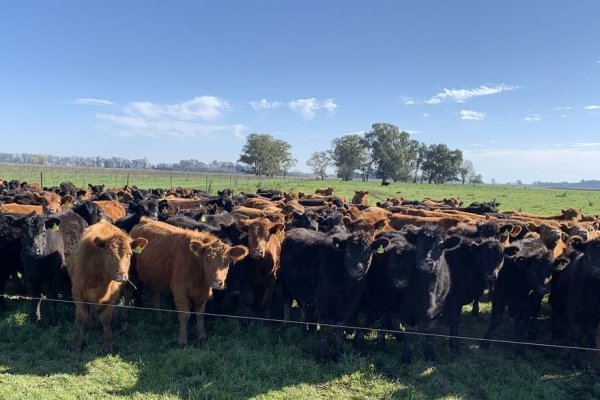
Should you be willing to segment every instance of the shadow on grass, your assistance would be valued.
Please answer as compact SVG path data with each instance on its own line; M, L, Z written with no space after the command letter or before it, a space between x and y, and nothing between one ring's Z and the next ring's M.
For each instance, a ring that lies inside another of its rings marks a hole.
M120 385L105 384L94 391L109 396L131 396L139 394L161 397L202 398L409 398L423 399L451 397L470 399L521 398L599 398L600 390L596 373L569 368L563 354L548 350L527 350L524 356L517 355L512 346L494 346L490 351L480 351L473 342L465 342L460 354L451 353L444 340L437 340L438 359L436 363L425 362L419 350L419 340L415 341L415 363L407 366L400 362L401 345L389 337L386 352L377 351L374 340L369 340L367 354L360 356L350 350L336 363L320 364L315 361L317 342L315 335L304 334L297 327L281 331L277 325L251 324L249 328L241 328L235 320L218 320L208 324L209 341L182 349L176 348L177 324L174 315L162 326L156 325L151 312L131 313L132 321L115 333L116 356L106 356L101 353L100 329L86 332L87 347L79 355L68 352L73 326L73 308L62 306L59 327L36 327L25 322L25 315L20 307L3 314L0 324L0 365L4 374L36 376L42 379L59 374L71 376L70 385L86 385L90 381L109 380L110 369L124 368L127 376ZM480 336L488 323L487 315L477 320L465 313L462 333ZM508 338L513 328L507 321L497 334ZM543 331L548 321L541 321ZM446 332L446 327L442 325L440 332Z

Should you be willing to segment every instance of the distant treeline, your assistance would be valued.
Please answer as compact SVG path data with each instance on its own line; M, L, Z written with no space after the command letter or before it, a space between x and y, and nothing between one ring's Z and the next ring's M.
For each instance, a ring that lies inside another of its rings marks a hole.
M540 182L542 181L533 182L534 185L538 186L549 187L581 189L600 189L600 180L582 180L579 182Z
M207 163L194 159L186 160L182 160L176 163L160 163L155 165L150 163L148 159L127 159L119 157L101 157L61 156L40 154L20 153L0 153L0 163L22 164L35 165L76 167L99 168L110 168L169 171L186 172L236 173L236 174L249 172L248 167L238 163L217 160ZM288 175L307 175L297 171Z

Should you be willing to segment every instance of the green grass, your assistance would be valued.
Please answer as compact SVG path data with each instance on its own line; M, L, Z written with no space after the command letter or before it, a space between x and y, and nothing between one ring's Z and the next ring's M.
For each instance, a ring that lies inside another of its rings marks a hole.
M538 214L554 214L565 208L572 207L580 209L586 214L600 214L600 191L550 189L527 186L481 185L474 186L455 184L438 185L403 183L393 183L387 187L380 186L379 181L362 182L357 180L346 182L335 180L322 181L303 178L269 179L243 175L176 173L149 171L31 166L0 165L0 177L8 180L13 179L30 182L40 182L40 171L43 171L43 183L47 186L56 185L68 179L78 186L85 186L89 183L96 184L104 184L111 188L126 185L128 174L130 185L136 185L141 188L168 188L174 186L192 187L208 191L212 194L221 189L232 188L236 192L256 192L256 188L269 188L290 191L313 193L316 188L332 186L336 188L336 193L350 200L355 190L370 190L370 204L383 200L387 197L402 196L408 199L421 199L428 197L436 199L459 196L467 206L471 201L488 201L495 200L500 203L502 211L510 210Z
M2 314L0 322L0 399L123 398L148 399L237 399L246 398L269 399L393 399L592 399L600 397L600 386L595 372L572 367L567 352L548 349L527 349L524 355L518 355L511 345L492 345L492 350L480 351L473 342L464 342L460 355L450 351L445 340L436 340L439 361L430 363L424 360L417 339L414 364L405 365L400 362L401 345L389 336L386 352L378 351L373 339L369 340L367 354L357 355L347 343L347 350L337 363L316 363L317 335L302 332L297 328L282 329L277 325L265 325L255 322L243 329L235 320L218 319L208 323L209 341L182 349L176 348L177 322L172 314L163 327L156 324L150 311L132 310L130 321L115 334L116 355L105 355L101 352L99 328L86 334L87 345L79 355L67 351L72 333L74 310L67 305L60 305L61 321L57 327L34 326L26 322L24 301L12 301L8 312ZM465 312L461 334L481 336L487 326L489 305L483 304L484 315L476 319ZM498 337L511 337L512 324L506 322L499 330ZM541 319L542 332L548 332L549 320ZM448 329L441 325L438 330L445 333ZM549 341L545 333L539 341Z

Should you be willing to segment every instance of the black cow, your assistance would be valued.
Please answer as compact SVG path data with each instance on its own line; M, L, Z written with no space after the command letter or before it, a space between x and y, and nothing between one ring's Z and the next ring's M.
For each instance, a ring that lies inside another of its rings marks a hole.
M158 202L152 199L140 202L130 202L128 208L130 213L115 222L114 224L121 229L128 233L133 229L133 227L139 223L142 216L148 217L154 220L158 219Z
M598 347L600 344L594 334L596 332L599 320L600 304L600 238L584 242L578 238L570 242L575 250L570 255L571 262L566 265L560 265L561 272L553 274L552 291L550 297L553 313L553 338L558 339L563 335L565 330L570 331L571 343L588 347ZM556 283L553 279L557 276Z
M296 299L301 308L315 304L318 323L330 325L341 325L349 323L360 301L365 283L365 277L370 266L373 250L379 246L387 246L389 240L384 238L373 242L373 234L363 231L350 234L327 235L320 232L299 228L289 231L282 245L281 256L281 264L279 277L284 298L284 319L289 320L292 301ZM330 358L329 341L333 335L335 346L339 344L339 332L324 327L325 333L322 338L319 354L320 361Z
M17 222L24 217L22 215L5 213L0 213L0 256L1 260L0 265L0 293L5 293L5 286L10 276L16 277L17 272L23 273L23 269L20 257L21 249L20 230L17 226ZM0 298L0 311L5 307L5 302L3 298Z
M398 316L403 294L410 284L415 268L415 247L407 241L405 237L399 232L389 232L377 236L377 238L386 237L389 241L389 245L375 248L371 266L366 278L366 284L363 301L364 306L368 315L367 326L371 326L374 320L383 317L384 329L397 329L393 324L394 318ZM378 334L378 341L381 348L385 345L385 335Z
M545 245L537 239L531 238L525 238L514 242L504 249L505 258L503 267L498 274L498 278L495 283L492 299L492 311L490 324L484 339L491 339L494 332L502 322L504 311L508 306L509 314L515 320L518 340L535 336L535 319L537 318L543 297L549 290L552 274L554 269L569 262L569 259L560 258L555 260L551 251L547 249ZM489 348L490 342L481 340L480 347Z
M450 251L446 251L446 261L450 270L450 291L446 299L445 311L450 327L450 335L457 336L460 320L462 306L479 300L488 283L493 282L503 264L503 246L497 239L487 239L480 242L464 239L458 247ZM450 347L459 350L459 341L455 339L450 339Z
M29 296L40 298L44 294L51 298L57 298L59 293L69 293L69 280L65 265L65 246L63 234L60 230L61 220L56 217L31 214L17 222L21 235L21 253L20 258L24 268L24 274ZM41 300L33 302L29 317L31 322L41 322ZM50 302L49 323L55 326L57 321L56 302Z
M406 239L415 246L415 269L411 279L411 283L405 290L400 312L400 318L405 325L419 329L419 325L425 325L425 332L430 331L435 326L435 322L443 310L446 298L450 290L450 271L444 255L445 251L456 247L460 242L460 238L454 236L446 238L442 227L432 224L426 224L418 229L413 226L406 227ZM403 335L405 345L402 357L403 362L412 362L412 344L408 334ZM435 359L435 354L431 337L427 337L425 341L424 352L426 359L431 360Z
M99 222L101 219L105 219L111 222L113 222L111 218L107 216L99 205L93 202L88 200L84 200L77 205L72 208L72 210L83 218L89 226Z

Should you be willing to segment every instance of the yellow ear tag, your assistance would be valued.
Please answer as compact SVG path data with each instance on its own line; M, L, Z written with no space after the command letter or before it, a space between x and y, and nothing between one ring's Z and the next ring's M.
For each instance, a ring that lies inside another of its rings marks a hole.
M376 249L376 253L381 254L383 254L385 251L383 246L381 245Z
M206 218L203 214L200 220L200 221L204 223L205 221L206 223Z
M567 265L567 263L562 263L558 265L555 269L558 271L560 271L564 270Z
M139 245L132 249L133 252L139 254L142 252L143 248Z
M52 227L52 231L56 232L59 231L60 227L59 229L59 224L58 226L55 222Z

